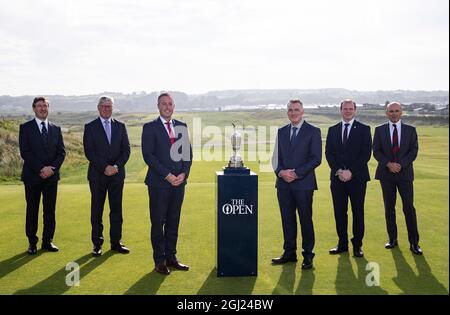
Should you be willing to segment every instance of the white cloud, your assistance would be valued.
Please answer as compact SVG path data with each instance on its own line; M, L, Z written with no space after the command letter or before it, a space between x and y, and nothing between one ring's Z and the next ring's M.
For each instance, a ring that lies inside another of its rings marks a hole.
M188 92L204 92L210 90L244 88L306 88L339 87L368 90L389 89L448 89L448 57L449 53L448 30L448 0L397 0L359 1L353 0L283 1L230 0L164 1L95 1L19 0L13 1L0 0L0 94L79 94L105 91L180 90Z

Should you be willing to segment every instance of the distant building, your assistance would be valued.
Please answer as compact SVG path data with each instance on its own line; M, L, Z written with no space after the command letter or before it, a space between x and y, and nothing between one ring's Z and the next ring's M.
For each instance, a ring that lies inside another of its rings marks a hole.
M384 110L384 105L382 104L377 104L363 103L362 105L362 109L365 110Z

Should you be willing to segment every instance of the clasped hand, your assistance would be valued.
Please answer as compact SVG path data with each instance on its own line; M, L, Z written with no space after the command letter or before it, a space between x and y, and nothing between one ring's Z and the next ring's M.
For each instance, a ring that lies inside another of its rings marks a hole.
M339 170L337 173L338 176L340 181L345 182L350 181L352 178L352 174L350 170Z
M297 174L296 174L294 169L288 169L286 170L282 170L279 172L279 176L283 178L283 180L287 182L288 183L290 183L297 179L299 179L298 178Z
M173 175L174 174L169 174L166 179L172 186L176 187L180 185L185 181L185 177L186 177L185 173L181 173L177 176Z
M39 176L43 179L49 178L50 177L54 175L54 167L50 166L46 166L42 168L39 174Z

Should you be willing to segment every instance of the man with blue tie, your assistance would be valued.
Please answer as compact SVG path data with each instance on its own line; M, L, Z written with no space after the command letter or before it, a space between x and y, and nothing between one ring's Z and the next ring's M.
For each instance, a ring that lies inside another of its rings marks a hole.
M102 246L104 241L103 232L103 223L102 219L106 195L108 195L110 210L110 237L111 249L120 253L125 254L129 253L129 249L121 243L122 235L122 225L123 221L122 212L122 200L125 175L125 167L130 155L130 145L125 124L117 120L112 118L114 101L112 97L102 96L99 100L98 105L99 117L85 125L83 141L85 154L89 162L88 177L91 194L91 222L92 228L91 239L93 243L93 256L98 256L102 255Z
M281 214L284 242L283 248L284 252L282 256L272 259L272 264L283 264L297 261L297 222L296 211L298 211L301 227L303 255L302 269L311 269L313 265L315 237L312 216L313 191L318 189L315 174L315 168L321 164L322 154L321 134L320 129L315 127L303 120L304 111L302 102L298 99L290 100L287 106L287 113L290 123L278 130L272 162L276 177L277 196Z
M398 245L397 234L396 216L395 211L397 192L398 191L402 200L403 208L403 212L405 216L409 242L411 251L417 255L422 255L423 253L419 245L419 235L417 223L416 210L413 203L413 184L414 176L413 163L417 156L418 152L418 137L415 127L406 124L401 121L402 111L401 103L393 102L386 106L386 114L388 122L380 126L376 127L373 144L373 153L375 158L378 162L375 178L380 181L383 197L387 230L389 239L385 246L386 249L391 249Z
M24 183L26 201L27 205L26 210L26 234L29 242L29 246L27 252L31 255L37 254L37 246L38 238L36 235L38 228L38 216L40 200L42 194L43 204L43 210L44 226L42 240L42 248L51 252L55 252L59 251L58 247L52 243L56 226L55 213L58 182L60 178L59 171L65 158L65 149L62 135L61 128L48 121L49 107L49 101L44 97L37 97L33 99L32 107L35 114L34 119L25 123L20 126L19 139L20 154L24 161L21 178Z
M353 255L356 257L363 257L362 242L364 235L364 206L367 182L370 178L368 167L368 162L371 156L372 141L371 138L370 127L355 120L356 110L356 103L350 99L346 99L340 103L340 109L343 121L329 128L326 141L326 158L331 170L330 178L331 182L330 187L332 195L338 240L338 245L334 248L330 249L329 253L333 255L348 251L348 238L347 234L348 216L348 202L350 198L353 219L352 229L353 231L353 237L351 240L353 247Z
M170 274L170 268L186 271L190 268L178 260L176 247L178 238L178 230L182 205L186 186L192 162L192 150L189 138L187 126L185 123L172 118L175 106L175 102L169 93L161 93L156 101L160 115L154 120L144 125L142 135L142 152L145 163L149 166L145 182L148 187L151 227L150 237L153 250L153 257L155 264L155 270L159 273L166 275Z

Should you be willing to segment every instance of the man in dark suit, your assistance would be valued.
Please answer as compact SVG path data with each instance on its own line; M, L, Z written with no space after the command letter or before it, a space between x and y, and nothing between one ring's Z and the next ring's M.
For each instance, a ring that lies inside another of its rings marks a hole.
M284 252L282 256L272 259L273 264L283 264L291 261L296 262L297 258L296 252L297 248L297 224L296 211L298 211L301 226L303 255L302 269L311 269L313 265L314 252L313 251L315 240L312 216L313 191L318 189L314 170L321 164L322 154L321 134L320 129L315 127L303 120L304 109L301 100L290 100L287 106L287 113L290 123L278 130L276 143L272 160L275 173L277 177L276 182L277 194L281 215L284 240Z
M395 209L397 190L399 191L403 205L403 211L405 216L410 246L410 250L417 255L422 255L422 251L419 245L419 234L417 224L416 211L413 204L413 183L414 177L413 166L413 162L416 158L418 153L418 139L415 127L405 124L401 121L402 111L401 103L393 102L386 106L386 114L389 121L385 124L378 126L375 130L373 145L373 153L375 158L378 162L375 178L379 180L382 187L386 222L389 239L385 246L388 250L398 245Z
M129 249L121 243L122 235L122 201L125 173L125 167L130 155L130 145L125 124L117 120L112 118L113 106L114 102L113 98L106 96L102 96L99 100L98 105L99 117L85 125L83 142L85 154L89 162L88 177L91 194L91 218L92 232L91 236L93 244L93 256L100 256L102 253L102 245L104 241L102 219L105 200L108 194L110 209L110 235L111 249L120 253L125 254L129 253Z
M353 245L353 253L355 257L363 257L362 244L364 233L364 205L367 182L370 178L367 164L371 157L372 141L370 127L361 123L355 119L356 111L356 103L352 100L348 99L341 102L340 108L343 121L329 128L326 143L326 158L331 170L330 178L331 182L330 187L332 195L337 234L339 239L337 246L329 251L330 254L337 254L348 251L348 237L347 233L348 217L348 202L350 198L353 217L353 222L352 226L353 234L351 241Z
M60 249L52 243L56 226L55 215L55 207L56 203L58 182L60 178L59 170L65 158L65 149L61 132L61 128L48 121L49 103L45 97L37 97L33 99L32 107L35 114L34 119L25 123L20 126L19 139L20 154L24 161L21 178L24 183L27 206L26 211L26 233L29 243L28 253L32 255L37 253L37 246L38 238L36 235L38 227L38 216L40 200L42 194L43 202L44 226L42 240L42 248L52 252L56 252Z
M160 116L154 120L144 125L142 135L142 152L144 160L148 166L148 170L145 182L148 187L151 225L151 240L156 271L166 275L170 273L169 267L187 271L189 267L179 262L176 256L176 248L181 209L185 191L185 187L192 162L192 149L190 143L186 124L171 118L176 104L170 94L163 93L159 95L157 103Z

